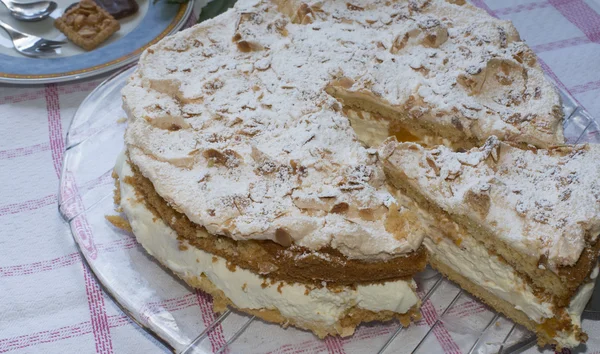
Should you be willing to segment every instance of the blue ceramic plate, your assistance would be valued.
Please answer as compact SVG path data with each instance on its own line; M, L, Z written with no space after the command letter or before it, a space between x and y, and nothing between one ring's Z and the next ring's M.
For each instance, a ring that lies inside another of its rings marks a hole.
M31 58L21 55L12 48L12 43L6 33L0 29L0 82L18 84L35 84L68 81L88 77L113 70L136 61L144 49L166 36L178 30L184 26L193 9L193 0L183 4L175 3L169 3L165 0L137 0L140 9L135 15L119 20L121 29L100 46L92 51L87 52L71 43L66 44L61 50L61 55L53 58ZM54 19L60 16L66 7L77 0L58 0L59 9L52 13L50 18L34 23L19 22L12 18L4 7L0 6L0 19L25 32L49 39L59 39L64 37L53 25Z

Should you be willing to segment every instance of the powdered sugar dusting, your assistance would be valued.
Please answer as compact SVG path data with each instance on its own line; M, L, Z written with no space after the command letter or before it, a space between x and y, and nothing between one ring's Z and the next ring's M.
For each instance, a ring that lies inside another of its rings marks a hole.
M399 211L411 213L389 193L377 155L361 145L343 112L340 100L330 88L342 93L366 93L401 112L407 121L416 120L481 140L494 133L505 139L517 139L541 146L562 141L560 117L551 112L559 98L542 76L541 71L508 22L495 20L469 5L460 6L443 1L342 1L314 2L245 0L225 14L161 41L143 53L138 69L123 90L124 106L130 116L126 139L130 158L153 183L158 193L174 207L213 233L240 239L270 239L283 244L290 242L313 249L329 245L354 258L383 258L416 250L424 234L416 222L411 234L386 228L386 221Z

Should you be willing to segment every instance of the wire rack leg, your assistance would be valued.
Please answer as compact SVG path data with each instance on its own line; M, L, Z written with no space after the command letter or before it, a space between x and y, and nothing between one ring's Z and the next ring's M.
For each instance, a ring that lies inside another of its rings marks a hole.
M179 353L182 354L188 354L192 353L197 344L201 342L216 326L222 322L228 317L231 312L230 310L227 310L206 328L191 342Z

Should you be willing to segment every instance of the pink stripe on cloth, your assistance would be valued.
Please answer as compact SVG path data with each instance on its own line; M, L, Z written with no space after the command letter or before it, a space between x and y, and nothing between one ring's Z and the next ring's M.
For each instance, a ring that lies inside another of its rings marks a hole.
M202 319L206 328L216 320L215 314L213 310L213 300L211 296L204 292L196 289L196 298L202 315ZM208 336L211 346L213 352L217 351L226 344L226 341L223 334L223 329L220 323L212 329L208 334ZM227 348L225 352L228 352Z
M108 321L110 329L111 328L119 327L125 325L135 323L126 315L111 315L113 316L108 316Z
M77 252L52 259L25 264L10 266L0 267L0 278L3 277L24 276L57 269L75 264L81 260L79 252ZM119 250L125 250L133 248L138 245L136 239L124 239L111 242L107 244L97 244L97 250L104 252L113 252Z
M135 239L123 239L125 240L120 240L112 242L108 244L98 244L97 247L98 250L104 252L113 252L119 250L124 250L131 249L137 247L138 243Z
M41 198L18 203L9 204L4 206L0 206L0 216L15 214L22 212L32 211L52 204L56 203L57 199L56 195L52 194Z
M92 276L91 272L82 260L83 271L88 304L96 348L96 352L102 354L108 354L113 353L112 340L110 333L104 301L103 293L95 278ZM73 228L74 236L78 238L83 251L93 260L97 257L97 249L93 239L93 234L91 228L83 214L71 220L71 227ZM77 205L83 205L79 193L75 184L73 182L72 191ZM56 153L61 162L62 160L63 149ZM56 172L60 174L60 169ZM70 177L67 174L66 178Z
M83 214L76 217L71 220L71 227L73 231L75 236L79 239L79 245L82 246L82 250L87 256L93 260L97 259L97 254L98 250L94 241L94 237L91 229Z
M593 139L600 136L600 130L593 130L586 133L588 139Z
M344 354L345 352L342 340L337 336L327 336L324 340L326 346L330 354Z
M570 90L572 94L577 94L600 89L600 80L598 81L594 81L571 87Z
M174 298L151 303L148 309L154 313L157 313L163 310L172 311L176 311L188 308L196 305L196 300L194 294L188 294L181 297Z
M43 98L45 95L45 88L40 90L26 92L22 94L16 95L12 95L0 97L0 105L12 103L13 104ZM90 91L96 87L102 81L98 80L99 81L93 81L71 84L62 84L57 87L59 94L70 94L78 92L83 92Z
M112 338L111 338L105 306L103 293L100 287L86 265L82 262L87 297L91 318L92 329L95 341L96 349L96 353L105 354L113 353Z
M0 353L21 349L41 344L55 342L66 339L87 335L92 333L92 325L90 321L84 322L69 326L34 333L0 340ZM126 315L114 315L108 317L108 321L110 328L114 328L133 323Z
M88 191L95 188L96 187L102 185L110 184L114 184L114 180L112 176L113 169L111 169L99 176L82 184L82 189Z
M23 276L56 269L75 264L81 260L79 253L73 253L50 260L36 262L28 264L0 267L0 278L4 277Z
M64 149L64 142L62 134L62 125L60 112L59 95L57 87L55 84L47 84L45 90L45 96L48 115L48 123L50 146L51 148L54 166L57 176L60 176L62 163L62 157Z
M84 213L85 207L80 194L74 177L70 171L67 171L63 177L63 186L61 186L61 193L65 192L61 196L62 208L66 208L65 214L71 219L70 222L73 234L79 241L79 245L83 247L81 249L85 254L85 255L93 260L96 259L98 250L94 241L94 235ZM70 214L75 212L75 215Z
M525 4L504 8L498 9L493 11L495 15L499 16L527 11L531 11L531 10L549 7L551 6L548 1L539 1L541 2L536 2Z
M195 294L188 294L183 296L175 298L152 302L145 304L139 311L142 317L147 321L149 321L150 317L155 314L165 311L176 311L184 309L195 306L197 306L197 300Z
M552 42L534 46L530 47L535 51L533 52L539 53L549 51L571 47L577 46L579 45L591 43L591 41L587 37L583 36L582 37L578 37Z
M113 352L112 341L110 333L104 301L104 297L101 289L82 259L82 265L86 290L88 305L90 312L92 328L96 347L96 352L102 354L109 354ZM62 132L62 125L60 113L59 94L56 84L47 84L45 90L45 96L48 114L48 124L50 145L56 174L60 178L64 149L64 142ZM95 259L97 251L93 241L93 235L91 229L84 216L71 220L75 227L76 236L82 241L84 248L92 259ZM74 188L75 198L81 199L75 185Z
M11 95L3 97L0 97L0 105L7 104L14 104L26 101L35 100L44 97L44 90L38 90L34 91L28 91L24 93L16 95Z
M459 354L462 353L460 349L449 333L444 326L442 322L439 322L433 330L434 335L442 347L444 353L455 353ZM434 325L437 319L437 312L429 299L421 306L421 311L424 319L429 326Z
M0 151L0 160L5 159L9 159L26 156L41 152L50 150L50 143L42 143L26 147L22 147L13 149L9 149Z
M549 3L553 6L567 19L576 26L587 36L589 40L595 43L600 43L600 15L583 0L549 0Z
M31 334L14 337L0 340L0 353L3 353L14 350L21 349L45 343L50 343L66 339L80 336L92 333L92 326L90 321L81 323L56 329L38 332Z
M68 84L64 84L58 87L59 94L70 94L80 92L85 92L90 91L96 88L104 79L90 81Z
M72 172L66 170L64 175L61 176L60 195L60 203L61 201L60 209L63 215L69 220L75 217L84 211L84 207L78 192L77 183L74 176Z
M468 317L488 310L486 306L478 302L473 300L469 300L459 305L456 305L447 312L447 314L456 316L460 318Z

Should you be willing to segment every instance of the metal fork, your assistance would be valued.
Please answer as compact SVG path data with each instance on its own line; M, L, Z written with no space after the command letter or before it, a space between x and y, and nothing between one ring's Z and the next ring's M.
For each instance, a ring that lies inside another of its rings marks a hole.
M61 45L66 43L66 41L60 41L50 40L39 37L22 32L14 28L8 24L0 20L0 27L4 29L8 33L12 40L15 49L22 54L31 57L39 58L56 56L61 54Z

